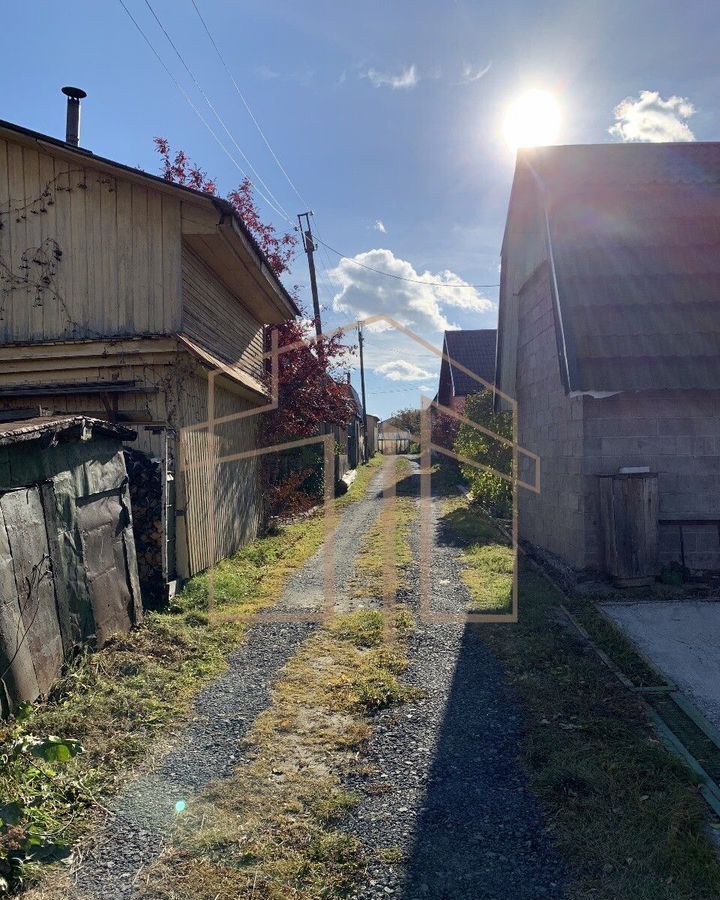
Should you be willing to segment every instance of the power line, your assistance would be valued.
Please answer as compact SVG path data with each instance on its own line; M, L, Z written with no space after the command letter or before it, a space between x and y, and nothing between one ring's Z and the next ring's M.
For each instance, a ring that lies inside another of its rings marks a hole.
M146 5L181 63L197 89L221 126L226 133L241 156L269 196L265 196L260 188L255 185L257 191L276 213L285 219L288 223L292 224L289 216L266 183L255 168L240 146L190 68L158 16L149 0L145 0ZM236 165L244 177L248 177L240 165L236 161Z
M181 84L166 64L140 25L130 11L123 0L118 1L160 64L188 104L212 136L234 165L245 175L242 169L224 144L199 110Z
M217 55L231 80L236 91L271 155L292 189L305 207L309 206L302 196L292 179L276 154L238 85L208 26L195 1L191 0L192 4Z
M444 282L431 282L420 279L414 279L381 270L358 261L358 260L339 251L317 237L318 242L335 254L353 264L380 275L405 282L443 288L466 289L496 288L500 287L500 283L492 284L451 284Z
M243 158L275 202L265 195L257 185L253 185L262 198L286 222L294 228L294 224L238 144L221 117L195 77L149 2L144 0L163 33L209 107ZM237 161L202 114L187 92L166 64L145 32L123 0L118 1L170 79L219 146L244 177L249 177ZM334 248L318 236L317 240L320 245L350 263L379 275L408 283L422 284L430 287L464 289L498 288L500 284L478 284L456 285L439 282L430 282L420 279L412 279L362 263ZM302 198L289 176L280 163L266 139L264 139L270 151L296 193ZM218 49L201 15L200 17L213 44ZM335 282L324 265L326 275L332 286ZM260 127L246 103L245 105L262 135ZM200 14L193 0L191 0L199 16ZM243 100L242 95L236 85L238 92Z
M247 112L251 118L266 146L280 170L297 196L306 207L310 208L278 157L251 109L216 42L195 0L191 0L194 9L218 57L230 79ZM365 265L350 257L335 250L322 240L316 223L317 242L321 245L323 252L327 249L357 265L379 274L408 282L440 287L471 288L496 288L499 284L477 285L449 285L444 283L410 279L390 273ZM324 273L330 285L332 292L339 289L331 275L329 270L332 266L325 252L325 260L330 268L323 264ZM144 1L149 4L148 0Z

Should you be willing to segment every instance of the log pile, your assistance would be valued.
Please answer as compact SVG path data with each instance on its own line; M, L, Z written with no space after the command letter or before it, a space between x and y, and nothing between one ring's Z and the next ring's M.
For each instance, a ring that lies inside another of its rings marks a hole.
M163 543L165 539L162 510L163 497L162 486L162 465L160 460L151 458L137 450L125 449L125 458L129 481L138 572L144 607L156 609L166 603L166 588L163 573Z

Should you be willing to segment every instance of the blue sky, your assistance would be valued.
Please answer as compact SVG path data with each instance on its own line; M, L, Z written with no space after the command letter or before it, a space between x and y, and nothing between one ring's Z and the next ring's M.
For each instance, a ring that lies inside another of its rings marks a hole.
M563 114L557 143L590 143L616 140L719 139L717 45L720 7L713 3L628 0L481 3L464 0L366 0L362 3L283 0L196 0L233 74L279 159L315 215L320 236L334 248L384 270L426 282L417 285L372 274L326 250L317 256L326 325L337 325L364 314L388 311L441 348L443 327L495 327L497 287L447 290L427 282L497 285L500 244L515 159L501 128L508 107L527 90L539 87L554 94ZM238 169L211 136L151 52L117 0L6 3L0 118L63 137L65 108L59 87L74 83L89 92L83 111L83 145L99 154L157 172L152 138L160 134L200 163L226 193L242 178ZM154 8L234 138L291 219L306 208L274 162L207 38L190 0L151 0ZM366 335L369 411L385 417L398 407L418 404L421 387L434 394L438 360L387 330ZM240 165L248 169L167 43L144 0L124 0L160 54ZM306 262L301 252L289 279L310 306ZM265 215L282 230L284 218L264 204Z

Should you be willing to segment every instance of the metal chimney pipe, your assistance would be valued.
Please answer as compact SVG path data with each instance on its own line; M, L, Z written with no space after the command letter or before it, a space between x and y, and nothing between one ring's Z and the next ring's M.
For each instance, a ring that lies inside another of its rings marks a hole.
M87 96L86 92L76 87L67 86L62 88L62 92L68 97L67 106L66 131L66 143L76 147L79 145L80 133L80 101Z

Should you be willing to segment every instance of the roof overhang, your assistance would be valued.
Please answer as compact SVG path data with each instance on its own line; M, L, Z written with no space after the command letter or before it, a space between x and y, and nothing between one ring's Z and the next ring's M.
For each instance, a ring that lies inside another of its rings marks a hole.
M194 359L198 361L203 368L216 376L224 386L235 390L253 402L258 403L267 402L269 395L263 384L238 366L226 363L184 335L178 333L177 338L179 345L189 352Z
M83 415L66 415L34 418L0 424L0 446L4 446L29 441L38 440L49 435L55 439L57 435L75 430L79 440L90 440L96 434L113 437L121 441L134 441L138 434L132 430L116 424Z

